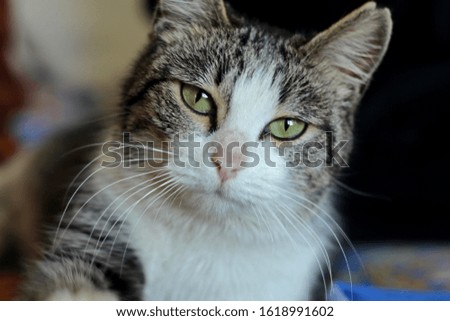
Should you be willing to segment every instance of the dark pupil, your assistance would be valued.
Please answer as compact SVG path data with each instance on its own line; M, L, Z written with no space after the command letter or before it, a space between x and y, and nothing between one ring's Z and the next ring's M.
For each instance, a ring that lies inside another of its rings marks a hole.
M199 90L196 95L195 102L196 103L198 103L201 99L205 97L206 98L204 93L200 90Z
M289 128L290 127L293 125L293 120L291 119L286 119L284 123L284 128L286 132Z

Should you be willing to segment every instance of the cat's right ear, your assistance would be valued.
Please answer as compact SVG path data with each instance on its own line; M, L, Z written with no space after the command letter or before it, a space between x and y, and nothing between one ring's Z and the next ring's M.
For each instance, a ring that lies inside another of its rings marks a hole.
M223 0L157 0L155 10L153 24L153 30L156 34L161 35L167 32L180 30L181 31L196 26L206 27L204 28L223 26L229 24L229 19L227 13L226 7Z
M359 98L385 53L391 36L392 22L389 9L379 9L374 2L369 2L348 15L326 30L317 35L303 47L304 54L309 64L319 70L334 90L338 98L354 100Z

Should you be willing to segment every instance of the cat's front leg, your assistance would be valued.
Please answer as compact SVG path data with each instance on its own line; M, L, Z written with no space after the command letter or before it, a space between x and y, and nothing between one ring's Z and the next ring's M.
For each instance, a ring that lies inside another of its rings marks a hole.
M104 274L96 267L81 259L66 258L58 257L37 262L34 267L27 276L23 286L20 298L24 300L84 301L104 301L119 300L118 294L111 290L108 282Z

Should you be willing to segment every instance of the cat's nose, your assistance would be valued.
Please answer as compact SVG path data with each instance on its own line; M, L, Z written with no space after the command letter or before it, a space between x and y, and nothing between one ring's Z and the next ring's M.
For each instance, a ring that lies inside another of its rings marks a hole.
M232 159L228 162L224 161L221 157L215 156L211 157L211 160L216 167L219 176L222 183L233 178L237 176L238 172L242 169L241 164L242 160L240 156L238 155L233 155Z
M213 150L208 149L208 156L217 170L217 172L222 183L227 181L236 177L241 170L245 168L243 166L247 158L243 153L243 145L247 140L245 135L238 130L222 129L216 133L211 139L214 144L210 147L215 147ZM214 153L209 154L212 151Z

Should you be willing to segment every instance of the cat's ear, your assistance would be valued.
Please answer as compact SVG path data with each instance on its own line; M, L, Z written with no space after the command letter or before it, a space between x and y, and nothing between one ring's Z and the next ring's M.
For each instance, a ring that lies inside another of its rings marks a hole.
M227 13L226 7L223 0L158 0L155 8L154 21L154 31L161 34L166 31L177 30L182 30L194 26L210 27L213 26L221 26L229 24L229 19Z
M355 97L355 93L361 94L385 54L391 35L392 23L389 9L379 9L374 2L369 2L342 19L325 31L318 34L302 48L306 57L312 65L318 68L336 90L336 94L345 99Z

